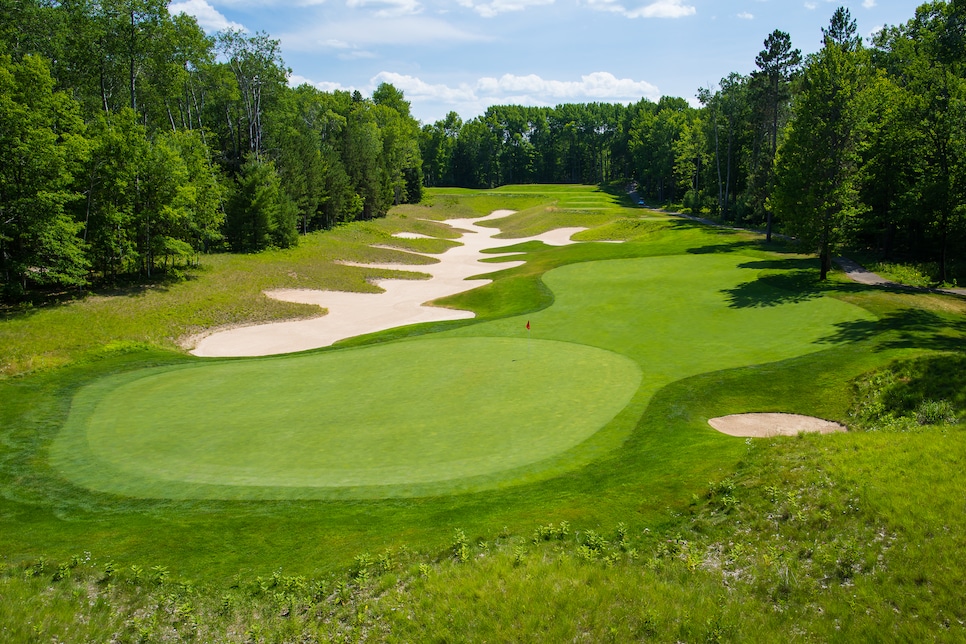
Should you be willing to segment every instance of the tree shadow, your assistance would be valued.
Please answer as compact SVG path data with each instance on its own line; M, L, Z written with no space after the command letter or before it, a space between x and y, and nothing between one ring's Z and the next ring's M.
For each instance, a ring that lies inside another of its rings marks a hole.
M729 307L734 308L767 308L789 304L796 304L816 299L825 295L829 289L819 283L812 270L795 270L777 274L763 276L729 289L724 289L720 292L726 295Z
M121 276L111 281L100 281L91 286L72 289L33 289L14 298L0 299L0 321L26 318L45 310L83 300L91 296L127 298L135 298L150 292L165 292L179 284L199 279L199 274L204 271L204 267L193 266L174 269L156 271L152 277Z
M781 270L812 271L817 278L818 273L816 260L797 256L787 258L758 260L745 262L738 265L738 268L754 270Z
M614 200L615 205L626 208L632 208L637 207L637 202L627 190L623 182L618 183L605 183L599 184L598 189L602 192L612 197Z
M746 240L719 244L713 244L687 249L687 253L696 255L717 254L737 253L750 248L759 249L759 245L756 241Z
M932 312L918 309L904 309L884 316L877 320L860 320L836 323L836 332L818 340L820 344L838 345L859 343L870 341L878 337L883 338L876 346L876 351L911 348L950 352L961 352L966 350L966 321L950 319Z

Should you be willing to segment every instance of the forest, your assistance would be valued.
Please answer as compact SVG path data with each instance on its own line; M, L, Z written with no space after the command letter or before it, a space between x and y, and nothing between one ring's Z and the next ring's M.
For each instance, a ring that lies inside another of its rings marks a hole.
M171 15L162 0L0 0L0 285L4 299L15 300L29 292L146 279L214 251L248 252L296 245L299 235L350 221L383 216L393 204L419 202L424 185L480 188L529 183L620 183L635 185L648 204L666 206L728 222L792 235L822 258L822 278L842 248L858 249L875 257L930 264L937 283L951 283L966 270L961 261L966 235L966 1L924 3L906 24L885 27L864 42L847 8L838 8L820 35L822 49L805 57L779 29L768 35L751 74L733 73L696 93L700 108L672 96L629 104L567 104L554 107L494 106L465 123L456 112L430 125L416 122L401 90L384 83L367 98L356 92L324 92L307 85L291 88L278 41L263 33L224 31L210 38L190 15Z
M937 282L950 281L966 243L966 1L924 3L906 24L885 27L864 43L848 10L840 7L820 35L821 50L805 57L779 29L767 36L751 74L733 73L696 93L700 108L681 98L665 97L656 103L646 99L630 105L596 103L553 107L493 106L480 117L464 122L454 113L422 129L420 142L426 186L492 187L510 183L602 182L633 179L649 205L665 205L726 221L788 233L822 256L823 277L836 250L854 247L884 258L934 264Z
M46 0L1 0L0 17L0 286L6 299L17 299L32 289L75 287L133 279L142 281L177 264L193 263L201 253L224 250L243 251L291 247L301 234L347 221L382 216L393 204L420 200L421 190L418 127L401 92L385 84L367 98L356 92L321 92L309 86L291 88L278 43L267 34L227 31L209 38L191 16L170 14L163 0L50 1Z

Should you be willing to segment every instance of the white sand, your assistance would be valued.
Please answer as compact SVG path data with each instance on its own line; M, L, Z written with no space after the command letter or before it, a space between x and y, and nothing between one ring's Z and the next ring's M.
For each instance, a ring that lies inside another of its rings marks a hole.
M505 217L514 211L497 211L484 218L450 220L445 223L465 233L458 241L462 244L437 255L438 263L422 265L383 264L366 266L430 274L429 280L380 279L372 281L386 292L375 294L293 289L270 290L266 295L284 301L317 305L328 310L327 314L316 318L235 328L214 333L199 340L191 353L197 356L211 357L260 356L301 351L328 346L341 339L416 323L474 318L473 312L428 306L427 302L489 284L491 280L469 278L518 266L522 261L483 263L481 259L508 256L512 254L482 254L482 250L534 240L557 246L574 243L569 237L585 228L563 228L525 239L494 240L500 229L477 226L478 222ZM410 236L398 232L399 237Z
M758 437L793 436L803 432L815 432L824 434L838 432L844 432L848 429L840 424L814 417L793 414L779 413L749 413L732 415L710 419L708 424L720 432L737 437Z

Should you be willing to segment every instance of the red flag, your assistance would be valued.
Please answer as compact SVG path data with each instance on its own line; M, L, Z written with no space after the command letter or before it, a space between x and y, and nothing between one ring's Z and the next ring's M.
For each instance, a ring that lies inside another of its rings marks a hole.
M530 324L529 319L526 324L526 327L529 332L530 329Z

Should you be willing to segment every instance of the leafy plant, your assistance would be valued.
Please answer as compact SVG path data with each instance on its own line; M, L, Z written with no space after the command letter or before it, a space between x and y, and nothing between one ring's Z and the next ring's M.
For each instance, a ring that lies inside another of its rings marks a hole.
M461 563L466 562L470 557L469 544L466 535L462 529L456 529L454 533L454 538L451 549L454 559Z

